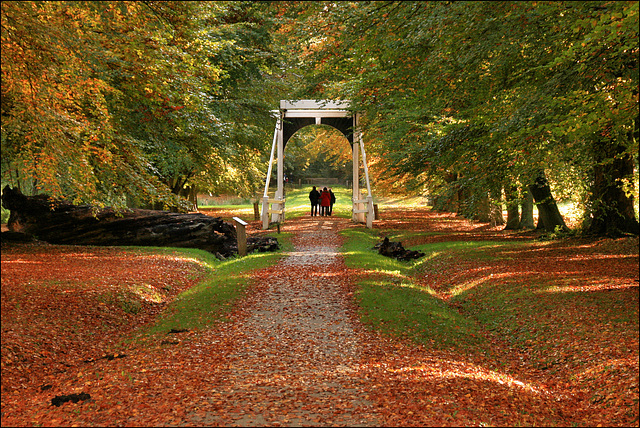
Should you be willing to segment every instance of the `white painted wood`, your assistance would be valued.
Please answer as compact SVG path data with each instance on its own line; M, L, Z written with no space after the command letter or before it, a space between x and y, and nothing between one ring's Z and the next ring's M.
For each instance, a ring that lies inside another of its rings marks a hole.
M233 220L238 223L242 225L243 226L247 226L248 224L248 223L237 217L233 217Z
M263 230L267 230L269 226L269 199L267 196L263 197L262 208L262 222Z
M353 117L354 138L352 146L353 166L352 220L367 224L367 228L372 228L372 223L375 214L365 151L361 133L358 127L359 115L349 110L351 104L350 101L304 100L280 100L280 110L269 111L273 116L278 118L272 147L262 206L262 217L263 229L268 229L270 214L272 222L281 223L285 217L284 180L284 169L283 118L315 118L316 125L321 124L321 117ZM274 158L274 153L277 149L277 188L274 200L268 197L268 190ZM361 199L359 184L359 170L361 157L363 164L367 189L366 199Z
M350 117L353 113L349 111L345 110L288 110L283 112L284 118L297 118L320 117Z
M280 100L280 109L287 109L285 110L294 109L346 109L350 108L351 102L346 100L341 101L321 100Z
M361 216L357 211L361 209L359 184L359 160L360 156L359 154L360 148L359 144L356 144L354 140L352 147L353 180L352 191L352 220L358 222Z
M372 196L368 171L368 167L366 157L366 153L364 147L364 145L360 131L358 131L357 134L361 151L363 166L364 170L368 196Z
M375 216L373 204L373 199L370 192L369 192L369 196L367 198L368 202L367 206L368 210L366 217L366 222L367 228L372 229L372 223L374 219Z
M274 154L276 146L278 134L281 126L281 121L279 118L276 123L276 128L275 126L273 141L272 146L269 163L267 176L264 193L264 197L268 197L268 189L272 170L272 166L274 158Z
M278 134L277 149L277 188L275 197L279 202L275 203L282 212L278 213L274 212L272 215L272 222L281 223L284 219L284 171L284 138L283 131L282 128Z

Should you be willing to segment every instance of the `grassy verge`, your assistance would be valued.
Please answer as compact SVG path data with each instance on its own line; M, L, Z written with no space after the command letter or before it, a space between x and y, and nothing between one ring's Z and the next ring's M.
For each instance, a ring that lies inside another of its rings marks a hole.
M439 263L443 252L455 251L455 247L468 247L468 243L451 242L428 245L412 248L428 253L424 258L408 262L402 262L382 256L371 249L380 238L374 230L352 230L343 231L346 240L342 250L348 267L361 269L364 274L362 279L358 282L359 288L356 295L357 302L361 309L361 320L373 328L397 336L410 338L420 343L430 343L443 348L474 347L484 341L478 330L477 324L448 305L429 287L421 284L416 278L427 264Z
M427 253L425 257L412 262L401 262L380 256L370 248L381 239L377 230L352 229L344 232L346 239L343 249L347 265L362 271L356 295L363 322L385 333L409 338L417 342L442 349L452 349L492 357L495 362L516 367L523 362L552 376L562 376L572 381L573 387L591 391L603 382L617 382L621 391L628 386L620 379L628 379L633 361L637 361L638 315L637 288L617 278L622 272L622 263L631 256L622 255L609 259L608 263L620 263L621 272L597 272L597 265L581 265L590 258L589 253L579 255L579 246L572 250L563 247L544 263L544 244L533 242L457 241L419 245L411 248ZM419 236L413 232L385 230L384 234L394 241ZM601 263L602 255L594 254L593 259Z
M191 249L171 249L171 251L178 251L181 256L193 259L207 269L204 277L198 284L182 293L171 303L155 323L141 331L139 335L152 335L158 333L165 333L172 329L183 329L196 330L205 328L219 322L224 322L233 305L245 292L252 284L251 275L254 271L268 267L278 262L282 256L282 252L290 250L290 234L281 232L277 237L281 247L281 251L269 253L252 253L243 258L238 257L222 261L206 251Z

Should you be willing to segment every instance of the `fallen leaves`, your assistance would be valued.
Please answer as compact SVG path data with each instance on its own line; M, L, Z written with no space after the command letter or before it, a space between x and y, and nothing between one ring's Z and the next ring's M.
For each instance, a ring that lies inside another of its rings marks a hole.
M2 248L2 425L205 425L209 426L292 425L374 426L547 425L638 425L638 324L607 323L612 314L628 313L637 300L637 254L626 241L607 240L533 244L529 253L508 254L497 264L490 258L441 264L423 278L445 297L453 284L471 284L491 275L491 282L506 288L534 279L552 278L555 286L539 289L544 299L557 299L562 310L550 314L540 307L535 318L515 317L514 326L532 336L518 348L504 339L492 342L494 349L470 354L418 345L366 330L359 322L354 298L356 272L345 268L337 249L342 241L336 231L352 225L339 219L317 219L286 223L297 249L278 266L256 272L257 285L233 310L229 322L204 331L183 331L137 343L122 342L132 331L155 317L168 301L194 284L203 268L193 261L120 249L21 245ZM388 213L375 227L403 227L441 232L427 239L508 239L500 231L438 213L413 212L408 215ZM51 406L52 397L85 393L91 398ZM124 302L138 302L136 313ZM515 234L515 241L532 240ZM569 293L585 293L568 300ZM596 300L594 293L608 293Z

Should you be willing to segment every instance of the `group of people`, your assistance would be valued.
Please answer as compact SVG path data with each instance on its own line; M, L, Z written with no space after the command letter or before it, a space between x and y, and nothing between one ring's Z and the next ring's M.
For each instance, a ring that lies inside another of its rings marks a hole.
M318 191L314 185L309 194L309 197L311 205L311 216L318 216L318 206L320 206L320 216L331 216L332 212L333 206L336 200L335 196L331 189L323 188L322 192Z

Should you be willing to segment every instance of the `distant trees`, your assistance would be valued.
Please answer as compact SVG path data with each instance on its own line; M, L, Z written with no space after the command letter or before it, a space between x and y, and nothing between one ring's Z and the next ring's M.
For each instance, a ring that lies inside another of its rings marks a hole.
M501 222L503 195L507 195L513 228L520 204L527 211L527 200L532 194L541 210L552 200L549 193L536 191L550 185L563 197L571 195L584 209L586 232L615 234L626 233L638 234L638 222L634 210L634 186L637 181L638 136L638 2L388 2L343 2L314 4L295 12L297 17L308 16L307 24L291 34L297 35L313 87L303 88L302 95L353 99L357 108L365 112L363 123L371 157L394 173L396 180L438 191L440 203L465 214ZM549 230L565 226L561 216L547 215L539 226ZM521 212L526 221L529 213Z
M271 39L272 29L268 11L259 5L237 2L166 2L146 1L58 2L2 1L2 182L22 187L25 192L43 191L54 196L97 205L154 204L167 207L184 205L184 199L178 198L196 185L206 189L230 188L239 193L250 193L262 177L260 153L272 126L268 113L276 94L277 81L266 85L278 63Z
M285 158L285 172L289 178L295 180L307 178L332 178L352 180L352 156L351 147L347 139L341 132L326 125L317 127L313 126L303 128L294 134L287 144Z

